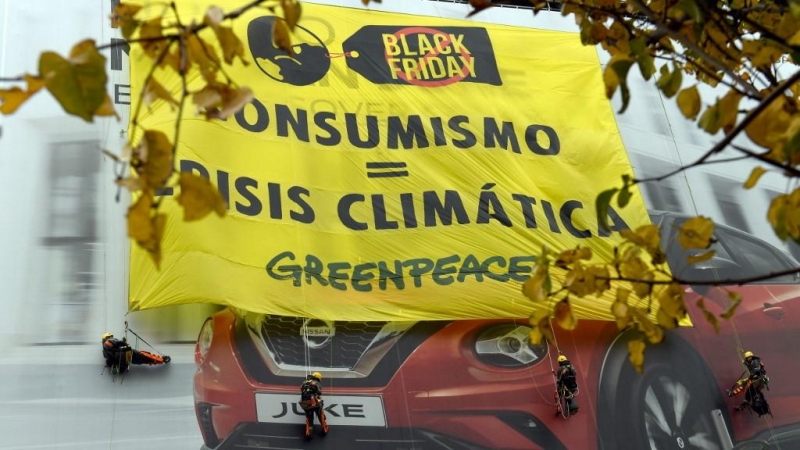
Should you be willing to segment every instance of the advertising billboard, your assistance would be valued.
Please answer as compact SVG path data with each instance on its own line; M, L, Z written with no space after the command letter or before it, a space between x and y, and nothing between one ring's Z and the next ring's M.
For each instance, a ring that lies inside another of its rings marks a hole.
M132 310L184 303L209 302L270 314L308 316L331 320L399 320L519 317L531 313L531 303L515 301L542 248L589 247L597 257L610 258L621 237L616 231L645 224L648 220L642 199L638 194L624 210L609 209L610 231L599 227L594 206L597 195L633 173L602 84L602 72L596 50L582 45L575 34L310 4L302 6L304 20L297 29L291 57L273 43L272 30L281 19L254 8L231 24L247 50L246 63L236 62L225 72L255 93L252 102L228 120L209 122L196 117L183 123L176 157L182 171L192 171L214 181L228 205L228 215L186 224L177 219L181 209L170 191L159 207L171 217L161 247L160 271L143 249L132 250L130 304ZM175 110L165 101L156 101L136 125L171 132ZM573 304L579 317L612 319L608 307L614 299L610 293L606 299L576 299ZM144 80L151 66L132 49L131 79ZM169 70L156 70L155 75L167 89L179 88L180 78ZM134 109L141 92L141 82L132 89ZM177 2L200 9L204 2Z

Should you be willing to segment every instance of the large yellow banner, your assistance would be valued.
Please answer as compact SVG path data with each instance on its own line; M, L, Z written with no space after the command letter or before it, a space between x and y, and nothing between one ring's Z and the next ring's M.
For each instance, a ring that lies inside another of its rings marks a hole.
M581 245L591 247L596 258L610 258L621 229L650 222L639 195L622 211L610 211L611 234L598 228L594 199L603 190L620 185L621 175L632 173L603 85L600 65L594 47L583 47L575 34L370 11L303 3L303 18L295 32L293 57L273 45L271 28L277 19L263 9L252 10L232 23L245 46L249 64L225 70L237 83L251 87L256 97L242 112L225 121L208 122L187 110L180 134L179 168L204 175L216 184L230 206L227 217L182 223L180 209L170 194L160 207L170 215L162 246L163 260L158 271L148 255L134 246L131 254L130 310L197 302L226 304L256 312L339 320L457 319L528 316L533 306L520 292L543 245L559 250ZM172 134L176 112L165 104L157 104L139 122ZM608 299L572 300L578 317L610 319ZM150 67L135 51L130 54L134 103ZM203 14L207 2L184 1L177 4ZM179 90L178 78L160 78L165 86ZM228 10L243 3L233 0L214 3Z

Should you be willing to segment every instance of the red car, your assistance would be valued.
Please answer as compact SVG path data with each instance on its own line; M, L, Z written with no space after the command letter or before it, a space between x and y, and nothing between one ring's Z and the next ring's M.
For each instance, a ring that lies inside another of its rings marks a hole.
M553 397L556 348L529 345L527 319L408 322L326 322L314 319L258 315L237 315L228 309L208 318L198 337L194 386L196 412L206 449L279 448L472 450L479 449L737 449L800 448L800 387L791 380L800 374L800 285L795 276L784 276L765 283L727 288L741 291L743 300L733 321L721 320L718 335L694 303L704 291L706 308L717 315L728 308L730 300L724 288L687 288L686 303L694 325L669 332L664 343L647 348L644 374L637 374L628 360L627 342L635 332L619 333L614 322L583 320L574 333L556 329L557 345L578 370L580 411L567 419L557 414ZM798 263L767 243L735 229L717 226L714 258L696 266L685 267L686 253L675 243L675 228L685 217L669 213L652 214L653 222L662 225L664 243L673 271L688 280L725 279L769 273L793 267ZM742 374L739 345L761 357L771 381L766 395L774 417L733 410L742 398L727 398L725 392ZM303 437L304 414L298 405L300 382L312 371L320 371L330 434L306 442Z

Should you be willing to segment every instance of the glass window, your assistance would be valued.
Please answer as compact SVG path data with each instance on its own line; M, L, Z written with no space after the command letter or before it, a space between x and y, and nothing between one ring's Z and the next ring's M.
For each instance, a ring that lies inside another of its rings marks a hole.
M723 239L725 246L735 252L735 256L743 266L747 266L747 273L745 276L750 277L763 275L792 268L785 259L781 257L777 250L770 247L768 244L749 237L743 234L733 232L729 230L719 230L718 235ZM763 283L782 284L795 283L795 275L786 275L763 281Z
M710 176L709 179L712 185L713 193L724 219L726 225L731 226L737 229L747 232L751 231L742 208L742 201L744 194L744 189L741 183L721 177L714 176Z

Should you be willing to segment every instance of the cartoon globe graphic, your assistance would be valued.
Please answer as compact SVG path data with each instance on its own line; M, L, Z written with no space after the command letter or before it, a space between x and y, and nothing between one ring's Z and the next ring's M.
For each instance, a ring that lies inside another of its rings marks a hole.
M265 16L252 20L248 26L247 34L250 51L258 67L268 76L277 81L297 86L303 86L312 84L323 78L330 68L330 61L328 49L318 37L302 26L296 25L293 37L292 55L276 46L273 40L273 27L277 21L284 21L281 17Z

